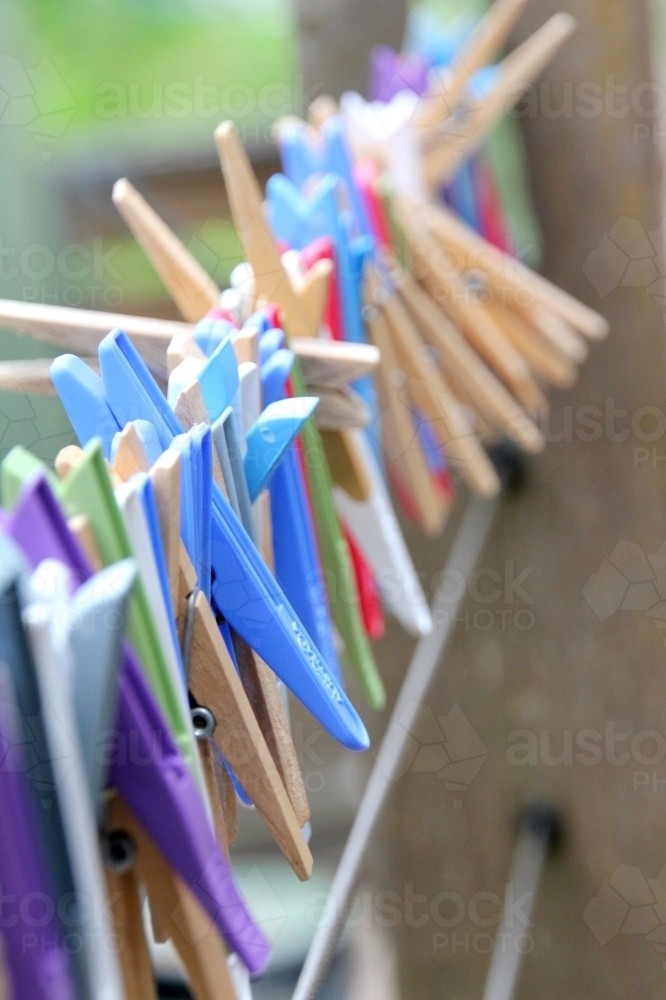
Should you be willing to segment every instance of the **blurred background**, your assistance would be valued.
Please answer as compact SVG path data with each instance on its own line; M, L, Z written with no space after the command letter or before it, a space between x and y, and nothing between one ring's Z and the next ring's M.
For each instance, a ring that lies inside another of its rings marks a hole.
M529 930L518 996L656 999L666 989L666 606L666 410L663 343L666 317L661 153L666 139L666 9L662 0L530 0L512 43L522 40L559 8L572 11L580 27L529 95L493 138L489 150L516 220L519 252L556 282L610 318L611 337L593 350L575 389L553 396L545 453L529 463L522 490L505 498L481 564L501 584L493 598L470 591L423 714L423 744L432 744L432 724L461 711L478 740L475 768L463 785L408 766L397 781L371 851L347 933L321 996L380 1000L481 997L488 964L495 902L504 900L518 809L528 799L542 798L561 810L565 832L564 848L548 868ZM221 119L234 118L262 185L280 166L270 124L282 114L303 115L315 96L355 89L366 94L369 51L380 42L399 48L405 34L460 38L486 6L481 1L433 0L415 10L392 0L3 0L0 57L0 297L178 319L169 297L110 201L113 182L127 175L223 288L240 256L211 133ZM254 988L256 997L289 998L372 763L372 752L363 758L341 751L294 705L294 736L313 811L314 878L300 886L252 813L245 811L234 863L242 886L275 946L269 975ZM19 442L49 460L74 437L58 400L0 393L0 457ZM375 742L380 737L412 651L412 640L390 623L376 655L390 691L389 706L381 716L364 715ZM409 523L403 527L426 589L432 594L467 499L463 494L444 538L427 545ZM595 582L610 562L623 576L627 598L611 612L596 599ZM0 360L47 356L49 346L0 331ZM165 996L185 996L169 953L159 957ZM591 738L600 754L577 752Z

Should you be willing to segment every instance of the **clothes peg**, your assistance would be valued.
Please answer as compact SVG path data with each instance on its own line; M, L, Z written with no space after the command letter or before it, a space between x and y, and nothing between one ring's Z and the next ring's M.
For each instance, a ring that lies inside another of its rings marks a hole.
M307 385L328 388L341 388L358 379L375 372L379 363L379 353L373 345L362 343L333 342L312 338L302 339L290 338L290 348L299 359L302 375Z
M184 611L180 628L176 627L180 601L179 586L179 564L181 560L180 517L180 501L181 487L180 476L181 454L171 447L160 456L150 470L150 480L153 485L156 508L153 521L158 519L164 553L170 548L170 555L158 574L157 569L162 552L154 537L158 525L154 523L151 541L153 551L145 554L146 537L140 513L134 512L133 519L138 538L134 538L130 529L132 510L125 510L126 520L133 546L144 567L144 583L148 597L153 596L151 603L158 605L155 612L156 621L161 621L161 632L169 646L173 643L172 655L175 655L181 669L179 649L184 629ZM218 839L228 852L233 823L228 827L221 804L222 797L227 811L230 797L227 793L224 764L217 766L210 740L202 737L198 741L201 763L212 810L214 826ZM133 488L139 491L144 507L150 505L150 496L146 498L145 477L141 478L146 465L146 456L141 454L138 439L129 453L123 469L125 481L133 478ZM196 584L196 572L185 555L192 574L186 589L189 595ZM161 580L164 605L160 608L159 596L156 592L157 574ZM147 521L151 522L150 511L146 511ZM130 891L131 885L119 887ZM166 611L166 624L162 611ZM135 426L129 423L125 429ZM170 579L175 571L175 580Z
M370 301L384 310L392 333L397 359L408 379L408 389L413 405L419 405L427 415L445 453L457 466L471 488L482 496L491 497L497 495L501 485L496 472L459 406L449 392L434 364L427 362L420 350L420 340L407 312L389 287L382 288L377 275L371 271L368 279Z
M257 722L239 679L239 673L221 636L209 604L200 592L192 597L190 651L185 656L189 667L189 686L196 700L205 707L214 723L212 736L246 789L251 790L255 806L300 878L308 878L312 861L301 833L291 800L286 800L275 762L269 763L270 751L263 732L257 729ZM178 608L185 609L196 584L196 575L185 551L181 547L181 593ZM272 728L265 733L274 747L286 756L284 741L280 736L287 728L276 721L277 712L271 712L270 720ZM225 831L232 843L235 835L236 792L231 793L233 811L225 809ZM228 797L226 769L220 780L217 774L219 767L215 762L219 793ZM185 614L179 630L185 647ZM198 653L194 643L195 637L203 653ZM267 691L264 696L270 702L270 695Z
M113 459L113 469L124 483L136 471L148 472L151 464L139 436L135 425L130 421L118 434Z
M15 901L31 898L55 899L54 890L44 856L39 819L28 775L30 764L23 754L26 735L23 731L10 669L6 660L0 666L0 736L5 752L0 778L0 865L3 875L3 892ZM4 942L3 957L11 982L7 984L7 996L17 1000L73 1000L76 995L75 972L66 949L58 940L63 935L61 927L53 928L54 916L49 921L49 926L43 928L44 942L40 949L27 949L28 934L34 933L20 909L15 920L4 920L3 933ZM4 642L3 659L7 649Z
M186 433L173 438L170 447L179 451L181 455L181 501L180 518L181 534L189 555L193 563L199 584L208 600L210 596L212 519L212 439L210 428L205 424L197 424Z
M347 745L361 749L367 747L367 733L345 694L341 692L295 617L284 596L219 489L213 486L213 507L212 561L214 572L212 600L228 621L334 735ZM183 430L139 356L122 332L116 331L108 336L100 346L100 364L107 402L118 416L131 407L134 415L153 423L164 447ZM244 596L240 602L237 581L244 579Z
M138 654L176 736L177 741L194 773L200 773L192 732L190 715L182 676L171 659L166 659L142 583L137 580L130 605L129 636ZM133 555L128 536L103 462L100 445L94 441L84 449L84 458L60 485L59 493L66 507L73 512L83 512L89 518L102 559L106 566Z
M159 517L162 540L169 580L169 588L174 608L177 606L180 538L180 497L181 459L179 453L173 449L167 449L152 466L149 472L155 495Z
M341 97L341 107L347 127L351 145L357 159L370 158L382 169L388 168L394 183L398 189L410 193L413 197L424 198L428 195L423 172L422 156L417 137L412 127L412 121L418 98L412 92L400 91L389 103L367 102L358 94L349 91Z
M247 451L246 438L250 429L259 417L262 410L262 387L260 370L258 364L253 361L243 362L238 366L239 388L236 401L238 406L236 411L241 438L244 444L244 458Z
M199 793L153 697L133 656L130 652L125 657L125 668L122 675L117 728L128 740L131 733L138 748L137 754L113 759L110 771L111 782L162 853L171 868L178 874L229 943L252 972L261 971L268 957L268 946L262 934L253 922L236 887L228 861L216 842ZM169 825L164 824L164 816L170 816ZM159 745L154 737L159 733Z
M124 657L124 669L120 676L119 710L115 726L127 743L137 747L137 754L113 756L111 782L118 788L173 867L193 890L212 917L232 940L243 926L244 939L233 942L249 968L258 967L265 958L265 941L250 930L249 919L229 877L229 867L217 850L200 795L132 652L126 647ZM85 559L69 534L61 511L43 476L27 486L12 521L11 531L26 546L32 561L37 562L46 554L64 557L78 581L83 582L91 575ZM170 825L164 825L164 815L170 815Z
M575 19L568 13L561 12L554 15L537 31L504 59L500 66L493 87L465 115L449 119L450 125L443 130L441 142L424 154L424 171L427 180L432 186L445 184L468 157L472 155L510 107L514 105L533 81L537 78L576 27Z
M241 680L260 728L265 737L270 754L274 761L301 829L310 820L310 810L306 792L282 699L274 674L237 634L233 633L233 642Z
M186 386L177 398L174 408L174 413L184 430L188 431L197 424L209 424L209 419L199 382L195 379ZM213 478L228 500L229 494L225 475L221 466L217 447L213 447L212 459Z
M360 306L362 281L365 263L373 248L374 242L364 229L359 236L355 236L349 215L340 210L340 198L349 197L350 185L357 200L359 196L351 175L351 168L346 169L348 182L337 173L327 172L313 187L306 198L301 195L297 186L286 177L276 174L269 179L266 190L270 223L275 235L296 249L302 249L317 238L329 237L334 243L337 267L336 277L340 296L340 307L344 323L345 339L355 342L363 342L364 337Z
M187 358L192 357L204 361L206 356L201 348L189 331L185 331L175 335L169 343L166 354L167 368L167 374L170 376L173 370L183 361Z
M110 732L115 721L118 691L118 674L121 658L121 645L124 632L130 592L136 578L137 564L132 560L123 560L93 576L77 590L72 600L68 629L74 667L70 688L74 701L74 711L83 764L86 770L90 800L93 804L98 823L103 809L102 793L106 785L106 771L99 753L99 735Z
M525 361L487 312L472 290L468 289L461 275L454 270L449 260L444 267L437 267L438 249L436 242L426 233L419 229L417 234L415 219L401 205L400 214L410 247L424 284L433 299L445 305L446 310L470 343L507 386L520 404L530 412L538 412L547 404L544 395L531 374Z
M76 885L64 830L54 771L54 761L48 745L44 716L34 660L21 619L20 591L29 569L26 559L12 538L0 533L0 662L9 669L21 735L20 743L30 750L30 758L26 763L30 772L38 764L39 782L31 781L27 791L37 817L35 833L39 847L32 857L40 857L39 851L45 851L48 875L43 869L30 867L29 854L20 854L21 862L2 871L10 883L13 877L23 880L41 878L41 890L50 891L48 898L75 899ZM77 914L69 909L54 916L50 923L51 941L64 940L67 932L78 924ZM80 954L70 958L78 990L86 988L88 976ZM22 942L15 952L11 951L12 968L23 969L28 956ZM6 811L3 802L2 820L11 819L15 835L20 831L21 814ZM49 959L50 946L44 960L53 964L52 974L57 981L59 963L57 955ZM11 849L12 844L5 839L6 826L2 825L3 833L0 844L3 849ZM0 772L0 782L5 788L10 771L3 767ZM30 839L16 847L22 852L28 848ZM34 981L36 969L26 974L29 981ZM30 731L23 731L30 719ZM17 765L22 751L17 750ZM62 977L67 976L67 969L62 969ZM71 758L71 748L67 749L67 757ZM16 988L19 993L22 988L19 982ZM65 918L70 925L66 931ZM19 920L13 927L21 927ZM5 930L11 934L11 926Z
M433 70L430 83L417 106L414 115L414 126L426 138L430 138L433 131L453 113L463 98L466 86L475 73L490 62L503 46L525 5L526 0L495 0L473 30L454 55L450 63L441 70Z
M318 397L305 397L280 400L269 404L262 412L259 418L250 429L247 436L247 451L243 464L251 502L254 502L268 483L272 475L297 436L318 405Z
M245 472L240 439L237 430L232 406L227 406L212 426L213 438L227 488L230 505L249 537L254 543L256 536L251 504L252 502Z
M239 827L238 818L237 796L222 756L212 737L199 739L200 755L210 797L213 814L213 823L217 839L227 855L237 836Z
M425 340L440 352L443 366L465 391L473 407L494 427L503 431L522 448L529 452L539 452L545 445L544 439L537 427L493 373L476 354L424 290L405 272L394 266L392 273L401 296Z
M542 337L539 330L523 316L495 299L483 302L487 311L519 353L524 357L532 372L543 380L561 389L570 388L576 381L578 372L577 368L570 358Z
M335 677L341 682L341 676L331 630L328 607L305 475L301 466L297 446L293 444L273 476L270 489L270 506L272 523L274 527L273 544L275 575L306 627ZM269 404L285 397L285 384L293 366L294 354L277 346L272 354L267 356L261 368L264 403ZM264 339L261 344L264 350L269 351Z
M120 426L106 403L102 380L96 373L77 356L69 354L55 359L51 366L51 377L74 430L80 440L86 441L94 437L100 437L103 443L104 454L107 459L111 457L110 442ZM75 392L70 388L75 383Z
M263 214L260 191L246 155L232 123L226 122L217 128L216 137L229 198L237 230L242 241L247 259L252 266L255 277L255 294L277 303L283 311L290 335L297 337L310 336L316 333L318 326L314 329L308 323L300 301L286 272L269 226Z
M432 629L432 619L423 590L395 516L382 474L365 436L355 431L358 446L363 455L366 472L370 480L370 494L367 502L357 500L337 487L334 493L336 508L345 522L350 526L361 552L374 571L381 595L387 607L409 633L419 636L428 635Z
M244 363L258 363L258 352L259 332L250 328L251 329L242 329L232 336L232 342L239 368Z
M280 135L281 156L286 176L301 191L313 175L322 176L332 174L340 178L344 186L343 196L352 215L356 235L368 236L370 229L364 205L353 182L352 163L345 135L345 125L342 116L338 114L327 118L321 123L316 136L302 123L296 123L281 130Z
M269 226L263 215L261 194L245 152L238 138L235 128L231 122L224 122L217 128L215 135L235 224L245 251L246 258L252 267L255 285L255 296L278 302L283 310L290 334L294 336L311 336L316 332L308 321L283 265Z
M545 310L550 312L593 341L607 336L609 327L606 319L527 267L515 258L498 250L473 231L442 206L419 206L412 203L409 210L419 212L419 220L437 240L454 252L460 253L466 270L480 270L492 288L502 300L506 299L519 311L524 309L539 326ZM578 363L585 359L585 352L577 338L565 334L552 342Z
M308 121L311 126L320 129L324 122L338 113L338 106L336 100L327 95L320 95L310 103L308 110Z
M102 571L104 567L96 545L93 532L88 518L82 514L76 514L67 519L67 524L70 531L77 541L88 559L91 567L95 573Z
M319 403L315 416L315 421L318 427L323 430L336 430L346 428L366 428L372 423L372 414L363 397L357 392L346 385L341 388L320 388L319 393Z
M191 327L181 322L58 306L1 299L0 304L0 322L3 328L30 335L35 338L87 356L95 355L100 342L110 329L121 325L153 371L161 373L166 370L165 358L167 346L174 337L184 332L191 331Z
M104 874L106 882L109 910L124 987L125 1000L159 1000L144 928L143 911L143 894L135 866L125 870L125 864L107 860ZM112 848L117 851L118 843L118 837L112 842Z
M430 68L428 62L417 54L396 52L390 46L380 45L371 49L369 63L369 96L372 101L389 101L402 90L410 90L421 96L427 88L428 78Z
M124 178L114 184L113 200L128 226L143 248L184 317L188 322L197 322L206 312L217 304L219 292L213 281L132 185Z
M26 482L30 479L43 473L45 469L44 463L22 446L18 445L11 449L0 464L0 502L6 510L12 510ZM50 471L48 474L52 482L56 482L56 478Z
M107 838L113 849L128 856L138 878L145 884L152 908L162 927L172 941L188 974L188 978L196 1000L235 1000L235 994L228 970L226 951L215 927L187 887L174 871L131 810L118 798L111 805ZM144 965L139 976L136 975L134 947L144 948L143 928L137 925L138 943L129 938L128 927L118 924L121 949L128 978L137 991L145 981L148 973ZM136 994L138 999L144 1000L145 994ZM149 995L155 991L149 986Z
M299 296L302 308L308 323L317 330L323 317L331 280L335 271L335 266L332 260L321 258L311 264L294 284ZM298 263L298 269L301 270L300 257Z
M40 703L44 708L44 733L55 780L55 796L58 801L63 830L77 897L87 901L86 907L81 908L76 924L83 943L80 964L87 993L96 1000L101 1000L109 995L122 999L122 982L116 957L111 949L97 946L96 942L109 940L111 930L108 918L94 807L83 766L82 752L71 694L72 653L61 617L68 604L65 594L70 572L66 566L53 559L41 563L27 581L22 619L33 657Z
M385 632L385 622L382 604L379 594L379 589L371 567L353 537L347 525L343 525L344 536L348 546L359 593L359 597L364 628L367 635L371 640L376 641L382 638Z
M417 505L420 524L426 534L435 537L442 532L446 516L445 505L435 489L415 426L410 407L405 405L400 379L401 373L386 318L378 309L369 310L367 321L371 338L382 359L378 376L382 437L385 452L390 464L397 467L400 476L409 487ZM357 537L364 539L364 533L357 530Z
M55 395L55 390L51 379L50 370L51 359L29 359L25 360L0 361L0 391L10 393L20 393L28 395L50 396ZM94 360L90 358L86 363Z
M576 364L580 364L585 361L589 352L587 344L581 335L562 316L550 311L539 303L534 302L530 305L521 306L521 311L529 323L534 326L544 339Z
M148 502L150 512L157 521L157 513L149 477L144 473L139 473L116 491L116 498L139 570L139 574L169 672L172 677L180 676L183 686L186 680L174 625L174 614L167 582L160 536L158 549L155 544L155 528L159 536L159 524L153 524L152 534L148 522L147 512L142 501L141 491L147 487L151 493Z
M275 676L237 633L233 633L232 638L241 678L263 733L301 827L309 817L307 798ZM271 415L270 409L261 414L261 391L258 368L253 362L247 362L240 365L236 376L237 388L235 395L240 398L241 406L240 424L259 418L257 426L252 427L244 460L245 468L257 472L257 480L271 475L283 457L287 440L271 442L279 437L280 414ZM226 437L223 441L224 453L222 457L232 506L238 503L234 479L243 474L243 486L247 494L246 474L237 469L235 477L232 471ZM287 407L295 411L294 416L303 418L304 403L300 400L288 401ZM299 422L288 434L289 444L300 427ZM257 483L253 480L249 499L254 500ZM219 402L219 397L210 401L214 411ZM234 391L227 391L225 399L233 397ZM258 337L255 332L252 337L257 345ZM235 439L232 448L239 452ZM251 517L248 503L246 516ZM258 437L259 446L254 445Z
M357 674L371 706L380 710L385 701L385 691L360 620L356 587L345 541L341 534L340 527L332 498L332 485L319 431L310 422L305 425L302 436L305 474L309 484L314 516L323 564L329 586L335 584L336 593L330 603L333 618L345 644L344 659ZM298 370L294 369L292 381L296 394L304 393L304 384Z
M360 501L367 501L370 495L371 488L366 469L355 443L351 440L351 433L348 429L333 431L322 428L319 433L328 465L333 482L351 496Z
M203 353L205 358L210 357L221 343L239 332L238 325L227 318L221 318L217 317L218 307L212 309L196 323L193 332L193 337L196 343Z
M308 878L311 871L312 859L280 777L209 606L200 593L195 600L195 613L191 652L190 687L199 704L205 705L219 722L213 732L213 736L294 869L301 879Z

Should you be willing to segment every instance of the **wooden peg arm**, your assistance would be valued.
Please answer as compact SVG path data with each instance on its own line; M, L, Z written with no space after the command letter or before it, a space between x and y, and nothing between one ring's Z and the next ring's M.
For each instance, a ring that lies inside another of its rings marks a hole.
M205 270L127 179L123 178L116 182L113 189L113 201L133 234L142 247L186 321L195 323L217 304L220 291Z

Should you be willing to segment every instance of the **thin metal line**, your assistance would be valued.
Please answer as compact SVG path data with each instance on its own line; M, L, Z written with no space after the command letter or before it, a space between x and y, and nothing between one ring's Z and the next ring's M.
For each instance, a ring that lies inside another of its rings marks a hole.
M517 982L523 957L530 948L530 940L528 930L544 863L549 845L549 839L547 830L536 830L528 825L521 830L514 852L508 884L512 902L507 907L508 895L505 900L505 907L498 930L484 989L483 1000L512 1000ZM521 939L526 939L525 945L521 946Z
M498 500L488 501L472 498L468 504L444 572L454 572L466 585L459 588L455 600L447 600L443 594L437 594L432 607L434 626L431 633L419 641L411 661L346 844L331 887L326 907L311 944L293 996L293 1000L313 1000L319 985L328 968L351 905L353 893L365 853L379 815L386 800L413 722L433 678L445 646L451 634L457 611L464 597L467 582L478 561L498 506Z

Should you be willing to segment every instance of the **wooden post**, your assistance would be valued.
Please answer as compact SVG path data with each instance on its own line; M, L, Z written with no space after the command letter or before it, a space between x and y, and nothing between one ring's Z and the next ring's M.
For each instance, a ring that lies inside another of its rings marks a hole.
M296 0L295 4L298 21L300 58L304 79L304 92L307 104L320 94L329 94L337 98L345 91L352 89L367 95L368 63L369 52L377 44L387 44L399 50L403 38L406 10L405 0L309 0Z
M666 878L666 680L661 615L666 531L666 384L664 376L664 322L655 284L661 263L660 179L653 134L660 120L636 110L650 89L648 11L644 0L532 0L520 24L521 39L563 5L578 19L579 30L538 83L524 119L531 176L544 235L546 276L607 315L613 328L606 342L593 346L575 390L553 394L544 454L530 458L524 489L506 497L438 676L395 791L373 867L373 914L382 921L396 913L403 997L481 997L508 876L517 810L527 799L542 798L560 808L565 829L563 850L548 866L523 944L526 951L516 997L655 998L664 994L665 915L660 907ZM409 532L417 567L432 581L447 550ZM407 656L395 628L390 627L377 659L397 676ZM601 105L585 105L583 94L597 94Z

